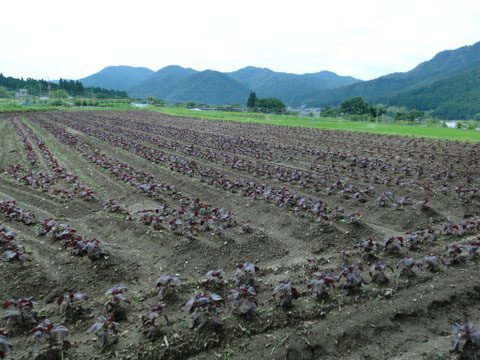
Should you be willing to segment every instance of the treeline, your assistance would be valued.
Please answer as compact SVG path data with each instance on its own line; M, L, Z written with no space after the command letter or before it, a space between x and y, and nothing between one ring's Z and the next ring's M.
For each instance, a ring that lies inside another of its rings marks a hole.
M28 78L25 81L23 78L19 79L12 77L6 77L0 73L0 87L2 87L9 91L17 91L20 89L27 89L29 95L35 96L46 95L51 91L63 90L67 92L69 96L75 97L84 96L82 97L89 96L99 98L127 98L128 96L125 91L110 90L98 87L84 87L80 81L60 79L58 83L47 81L43 79L39 80Z
M326 107L321 111L320 116L329 117L344 117L350 120L367 121L374 121L384 115L390 117L396 121L416 121L423 120L426 112L414 109L409 110L403 109L399 109L394 111L390 108L388 108L383 105L374 106L369 104L361 97L354 97L350 99L344 100L339 107Z
M286 106L280 99L274 98L257 98L256 94L255 92L251 92L247 101L247 107L250 111L257 112L267 113L282 114L286 114Z

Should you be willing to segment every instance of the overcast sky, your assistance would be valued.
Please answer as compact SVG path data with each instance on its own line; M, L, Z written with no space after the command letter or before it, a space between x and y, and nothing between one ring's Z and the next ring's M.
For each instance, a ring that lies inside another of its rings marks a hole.
M175 64L200 70L211 69L222 71L232 71L248 65L271 68L276 71L300 73L328 70L362 79L371 79L390 72L409 70L422 61L428 60L441 50L452 49L480 41L480 0L349 0L311 1L301 0L251 1L207 0L177 1L69 0L3 0L0 5L0 72L7 76L58 79L58 78L77 79L94 73L109 65L145 66L155 71L166 65Z

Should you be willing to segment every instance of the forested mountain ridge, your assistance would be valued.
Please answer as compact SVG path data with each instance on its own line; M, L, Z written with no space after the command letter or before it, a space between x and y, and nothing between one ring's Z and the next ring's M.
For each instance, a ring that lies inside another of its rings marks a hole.
M88 84L96 81L102 85L111 84L117 88L125 89L131 97L144 98L151 96L170 101L193 101L197 99L206 99L208 104L224 104L227 98L236 103L242 104L246 101L242 96L250 90L256 91L262 97L276 97L288 103L292 102L297 98L316 90L329 89L354 83L360 80L347 76L339 76L333 72L325 71L300 75L273 71L265 68L248 67L240 69L234 72L226 73L210 70L200 72L196 70L175 65L170 65L141 78L132 79L132 67L108 67L89 77L79 80ZM124 86L127 82L135 84L129 87ZM202 86L199 82L199 78L206 82ZM228 91L234 92L227 95ZM196 93L191 92L194 88ZM201 72L204 75L198 76Z
M297 74L278 72L273 71L267 68L260 68L249 66L227 74L256 92L259 97L273 97L278 98L285 102L290 104L294 102L301 101L302 97L315 91L330 89L359 82L359 80L349 76L341 76L329 71L323 71L315 73Z
M294 105L306 104L313 106L339 105L344 99L360 96L371 103L379 103L417 108L421 110L432 110L434 114L441 117L466 118L474 117L478 112L477 107L473 102L480 90L480 81L477 70L480 66L480 41L470 46L466 46L453 50L443 51L434 56L431 60L423 62L410 71L403 73L393 73L374 79L339 88L312 93L297 101ZM469 81L462 85L465 80Z
M99 87L116 90L126 91L154 74L154 71L143 67L119 66L109 66L96 73L78 80L85 86L90 87Z
M255 91L259 97L276 97L293 107L307 106L313 107L336 106L346 99L360 96L370 103L403 106L431 112L438 117L462 119L476 117L480 112L477 104L480 87L479 71L480 65L480 41L472 45L440 52L431 59L421 63L411 70L406 72L391 73L369 81L362 81L349 76L340 76L332 72L324 71L299 75L273 71L269 69L250 66L231 72L224 73L210 70L200 72L195 70L174 65L163 68L156 72L147 69L134 79L131 74L137 75L128 67L116 67L116 72L108 71L111 76L125 79L112 81L118 89L118 83L135 83L125 89L130 96L142 98L152 96L160 98L169 102L196 101L211 104L224 104L228 103L245 104L249 91ZM96 74L104 73L105 69ZM96 77L91 75L90 80Z

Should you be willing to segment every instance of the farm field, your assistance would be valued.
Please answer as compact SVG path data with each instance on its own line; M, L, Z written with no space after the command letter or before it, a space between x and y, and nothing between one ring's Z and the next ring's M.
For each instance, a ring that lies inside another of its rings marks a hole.
M155 108L154 110L164 113L168 115L181 116L214 120L225 120L252 123L269 124L283 126L312 128L364 132L377 134L411 136L449 140L459 140L475 142L480 142L480 131L468 130L453 129L424 125L411 125L380 123L376 123L361 121L349 121L341 119L332 118L304 117L289 115L280 115L246 112L248 113L220 111L202 111L179 108Z
M6 358L76 359L451 359L451 328L454 323L480 323L478 304L480 297L480 143L450 141L302 127L277 126L252 122L217 121L142 111L89 111L59 111L0 115L0 234L1 268L0 301L5 304L0 325L12 346ZM53 336L63 337L68 332L69 348L48 341ZM36 336L48 340L40 346L30 333L33 328Z

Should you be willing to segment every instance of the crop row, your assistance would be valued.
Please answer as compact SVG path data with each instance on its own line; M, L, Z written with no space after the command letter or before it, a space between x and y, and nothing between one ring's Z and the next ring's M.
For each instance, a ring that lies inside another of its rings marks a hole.
M24 145L26 152L26 159L32 168L24 168L21 164L11 165L5 168L0 168L0 174L4 174L14 179L19 183L45 192L49 192L64 199L70 199L77 197L86 200L92 200L94 197L93 190L81 183L76 175L69 172L57 161L44 142L37 137L30 128L22 125L16 121L12 121L13 126ZM29 137L34 140L44 159L51 171L51 175L40 171L35 171L35 165L38 165L38 158L30 141ZM69 186L63 187L59 186L63 180Z
M366 154L386 154L388 159L400 154L413 155L413 159L433 160L437 158L450 158L454 159L466 155L462 160L468 162L468 158L476 154L478 160L479 145L456 141L439 141L412 137L390 136L366 133L297 127L287 127L254 123L242 123L227 121L216 121L168 116L161 114L137 112L137 118L146 119L153 122L159 122L182 128L189 128L209 132L229 135L233 132L239 136L254 137L266 140L275 139L283 144L313 144L328 149L344 149L351 154L358 150ZM109 117L122 117L112 112ZM100 116L108 116L102 112ZM128 116L133 117L134 113Z
M55 189L53 190L54 194L60 194L67 197L71 197L76 195L85 200L92 200L94 196L93 190L80 182L78 175L76 175L68 171L65 167L61 166L59 162L48 148L44 141L37 136L30 127L20 125L23 130L33 139L40 151L46 163L52 172L52 176L58 180L61 180L74 185L71 191L65 188Z
M476 144L470 144L462 142L450 142L429 140L412 137L389 136L341 131L333 131L317 129L284 127L262 124L213 121L165 116L161 114L140 112L128 114L128 122L125 121L125 114L98 112L88 115L97 117L104 123L112 119L116 119L119 125L128 126L129 121L138 120L144 123L148 122L157 128L161 126L169 126L184 131L196 131L201 134L216 134L213 136L224 136L232 138L244 138L248 141L260 139L271 146L279 145L296 147L302 151L304 147L318 149L328 156L328 154L346 156L364 156L368 158L372 155L382 156L383 160L390 161L399 157L407 157L410 164L418 160L428 167L432 164L447 164L451 166L459 166L466 169L476 166L478 171L480 146ZM307 156L306 152L299 152L301 160ZM257 142L252 145L258 146Z
M20 138L23 144L24 148L26 152L26 159L27 161L32 167L35 166L38 161L38 158L28 138L23 131L18 125L16 121L12 121L13 127L17 134Z
M314 303L321 303L324 309L335 300L334 292L338 288L347 296L358 302L360 296L369 292L364 285L373 283L380 287L394 282L395 268L382 260L402 254L395 251L395 241L404 241L401 237L386 238L382 245L366 240L357 245L367 269L370 280L365 279L363 264L346 262L336 274L320 271L320 264L314 259L308 259L305 265L307 278L304 290L297 288L292 280L286 279L278 281L271 291L270 300L277 308L291 311L299 298L310 295ZM237 266L232 280L226 279L224 269L213 269L207 272L190 298L184 301L183 310L189 319L188 328L204 332L218 332L225 326L221 317L221 309L225 307L225 300L229 300L231 313L248 321L258 316L260 303L257 297L260 291L258 275L260 270L255 264L247 262ZM33 298L10 298L3 305L8 330L14 334L21 334L27 331L37 340L47 345L40 350L50 354L65 351L71 346L67 339L69 335L69 324L92 315L84 305L88 298L87 294L76 292L64 292L58 298L59 311L64 323L55 323L47 319L37 325L38 316L34 309L35 303ZM154 303L145 306L145 311L140 318L139 335L146 340L153 341L163 337L174 323L167 317L167 311L179 300L182 283L180 275L162 274L155 282L155 292L149 297L155 297ZM96 335L99 348L103 350L113 348L119 342L123 327L122 323L130 316L132 304L128 296L128 285L121 284L108 289L105 294L104 314L93 323L87 332ZM430 254L419 260L409 257L401 258L396 265L398 277L413 280L421 270L432 272L444 271L441 266L448 268L471 261L476 261L479 255L480 239L461 244L448 244L442 257ZM431 245L435 243L436 237L445 235L462 236L478 232L480 228L480 217L457 224L446 224L438 228L410 234L410 236L418 236ZM42 222L43 232L67 241L75 235L68 227L60 225L51 220ZM454 340L460 336L468 336L455 327ZM8 342L6 332L2 331L0 341ZM12 347L4 344L3 351L9 351ZM454 343L456 352L463 349ZM163 317L164 323L159 323ZM394 296L390 291L389 297Z
M46 219L41 224L42 229L39 235L47 235L57 242L62 244L65 248L69 249L73 255L80 256L88 256L90 260L95 260L105 256L106 253L101 250L99 241L95 239L86 240L77 234L77 230L66 224L59 223L51 219ZM20 222L26 225L35 225L37 222L35 215L28 210L17 207L16 201L0 201L0 214L2 214L10 221L15 221ZM10 243L8 250L8 259L25 260L25 251L23 247L17 244Z
M140 121L123 122L122 126L135 127L135 130L127 130L117 125L105 125L84 119L79 122L98 128L107 130L109 134L114 132L123 134L131 138L154 144L171 151L176 151L188 156L199 158L210 162L219 163L230 168L263 177L296 184L306 188L313 187L316 192L323 189L327 195L338 191L343 197L345 193L356 194L355 198L360 197L365 200L369 192L362 191L357 185L350 183L361 182L371 185L406 188L416 191L420 188L428 192L435 192L444 196L451 193L466 199L474 195L479 191L478 187L472 186L468 187L464 186L475 181L470 173L465 174L463 179L457 173L445 168L439 168L433 173L428 173L424 166L418 165L412 166L408 162L400 165L388 162L382 162L372 159L343 154L334 154L331 159L332 165L327 167L319 166L318 160L311 163L310 168L315 172L278 165L272 165L225 153L220 153L210 150L205 150L197 146L215 143L210 136L205 137L198 133L191 135L191 142L195 141L195 145L183 143L184 130L176 134L170 131L162 131L165 126L148 124ZM176 140L166 140L166 138L182 139L182 143ZM338 164L337 161L345 161L345 165ZM457 186L446 184L456 182ZM438 180L443 184L434 184ZM227 144L222 138L222 144ZM359 171L354 172L357 167Z
M303 215L310 214L318 221L323 221L335 218L342 219L346 216L338 208L333 211L334 217L322 201L302 196L285 188L274 188L264 184L258 184L252 180L242 178L232 181L227 174L219 169L202 166L191 160L161 151L122 137L114 135L114 129L110 128L108 132L100 130L101 126L92 126L82 125L81 121L74 122L64 121L68 125L77 130L111 144L132 152L156 164L167 163L171 169L185 175L200 177L201 181L232 192L240 192L247 196L251 196L257 199L272 201L278 206L283 206L291 209ZM358 189L353 184L348 185L341 181L337 181L326 189L328 195L336 193L345 198L352 198L361 203L367 202L369 197L373 196L377 191L372 186L364 190ZM411 205L412 201L407 197L395 197L393 192L387 190L375 200L377 205L383 207L388 205L396 209ZM294 174L290 173L289 181L305 181L297 177L305 174L317 186L314 175L304 172L298 172ZM412 203L422 208L429 208L429 200L426 198ZM275 171L285 170L277 166L264 164L263 167ZM149 139L154 142L155 137L143 134L141 140ZM347 216L348 220L356 222L357 218L354 213ZM269 174L273 178L279 173ZM266 171L261 173L264 176L268 175ZM129 135L135 136L131 131Z
M23 245L16 240L16 233L13 231L8 229L0 223L0 251L5 259L8 261L19 260L17 261L22 261L26 260L27 253Z
M279 145L276 152L281 151L283 145L302 151L304 146L316 148L325 153L340 154L344 153L351 154L358 152L366 154L386 155L384 159L391 159L399 154L403 154L414 159L426 159L430 155L448 158L455 160L457 156L464 155L460 160L463 162L477 154L480 148L477 144L470 144L462 142L450 142L430 140L412 137L389 136L343 131L334 131L318 129L295 127L286 127L264 124L231 122L227 121L216 121L168 116L163 114L151 112L129 112L128 115L115 112L79 112L71 116L82 117L93 117L99 119L103 123L114 121L125 126L129 126L124 120L128 116L129 121L133 121L135 125L148 123L158 129L163 128L176 129L183 132L193 132L225 137L225 139L244 138L248 141L254 139L271 146ZM309 152L299 152L304 158ZM261 145L256 142L251 144L257 147Z
M320 148L316 148L306 143L299 147L292 145L285 146L283 142L269 143L245 137L223 135L204 131L198 131L187 128L178 128L174 125L172 126L164 125L163 121L150 122L144 119L138 120L130 119L126 122L120 115L112 118L97 113L93 119L99 119L98 123L103 125L110 123L119 127L124 127L150 134L159 135L166 139L175 139L195 145L225 151L230 153L268 160L274 160L273 155L289 158L295 155L297 160L303 161L309 156L316 160L312 162L317 168L320 162L328 162L334 164L345 163L346 167L353 167L357 166L388 173L395 175L423 177L426 172L427 176L432 173L432 179L450 179L456 175L446 168L431 169L430 166L445 166L445 161L439 162L428 162L421 165L412 164L412 159L404 163L399 162L398 152L394 156L382 160L378 158L365 157L354 153L363 149L355 144L340 144L330 151L324 151ZM448 166L453 167L460 162L450 159ZM251 155L252 150L256 153L266 153L265 157ZM70 117L82 120L81 115L74 115ZM339 149L346 149L350 150L339 151ZM352 149L348 149L348 145L352 146ZM472 164L468 164L470 169ZM256 133L252 132L249 136Z
M102 168L123 182L130 185L139 190L147 196L158 200L161 204L159 208L154 210L144 210L144 213L150 213L156 217L156 221L175 228L175 231L185 235L196 234L202 230L206 231L212 227L221 232L226 229L237 225L237 221L229 211L223 208L215 208L210 204L202 202L199 198L192 198L186 195L175 186L158 181L154 176L143 170L138 170L126 163L107 156L96 149L91 145L82 141L77 137L56 126L40 121L40 125L64 143L71 146L90 162ZM163 196L169 196L180 208L172 208L163 200Z
M223 166L245 173L276 180L283 183L290 183L301 186L303 188L314 188L317 193L326 188L330 191L328 187L329 179L316 173L299 169L295 169L280 165L272 165L268 163L252 161L246 158L234 156L227 153L220 153L185 144L177 141L168 141L156 135L150 135L144 132L128 130L123 130L114 126L106 126L95 124L88 122L90 126L90 136L94 133L101 134L103 140L111 142L122 143L122 147L127 147L131 142L124 138L112 135L118 133L123 134L129 138L156 145L171 151L179 152L187 156L198 158L215 163L219 163ZM356 185L341 182L336 184L335 189L342 191L343 189L352 194L357 193L367 196L371 193L371 189L364 190L357 188ZM167 159L169 154L155 149L154 151L160 159ZM78 123L67 122L69 126L78 126ZM184 162L188 159L177 158L175 160ZM89 131L89 128L83 126L83 132ZM140 151L146 152L145 147ZM101 129L107 130L105 133Z
M172 170L188 176L198 175L203 182L233 193L241 193L246 196L272 203L280 207L284 207L302 215L302 216L309 215L318 221L327 221L334 212L337 216L342 216L343 210L337 208L333 211L329 209L323 200L310 198L284 188L276 188L265 184L261 184L249 179L232 179L223 172L215 168L198 166L196 162L178 157L174 155L168 155L162 152L137 143L131 140L126 140L107 133L96 130L78 124L72 126L77 130L111 144L132 152L150 161L158 164L167 163Z

